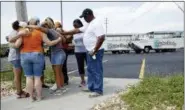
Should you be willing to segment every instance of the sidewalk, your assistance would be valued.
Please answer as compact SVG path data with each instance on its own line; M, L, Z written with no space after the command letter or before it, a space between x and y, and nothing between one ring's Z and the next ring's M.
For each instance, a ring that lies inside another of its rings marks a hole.
M39 102L35 102L31 103L28 99L16 99L15 96L12 96L1 99L1 110L88 110L93 107L94 104L97 104L108 98L112 96L112 95L116 90L123 89L129 84L134 84L140 81L138 80L140 79L128 79L108 78L104 78L104 95L100 97L94 98L90 98L88 97L89 93L85 93L81 91L81 90L78 86L80 79L77 77L72 77L70 81L70 85L66 88L68 88L68 91L62 95L60 96L56 96L49 93L48 89L44 89L43 94L44 92L45 99Z

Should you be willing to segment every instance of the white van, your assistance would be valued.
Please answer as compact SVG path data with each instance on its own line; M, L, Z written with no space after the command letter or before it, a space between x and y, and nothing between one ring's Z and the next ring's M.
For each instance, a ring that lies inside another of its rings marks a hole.
M108 34L105 39L104 44L103 42L103 46L105 50L105 51L110 52L112 52L113 54L120 53L118 54L127 53L131 52L129 51L132 50L128 45L128 44L131 40L132 35L130 34Z
M177 50L175 49L184 48L184 33L183 31L167 32L157 31L155 32L151 32L144 34L140 34L138 38L139 39L133 40L132 39L131 43L129 43L129 47L130 47L137 53L141 53L143 51L145 53L149 53L151 49L152 50L155 50L155 52L164 52L168 51L172 52Z

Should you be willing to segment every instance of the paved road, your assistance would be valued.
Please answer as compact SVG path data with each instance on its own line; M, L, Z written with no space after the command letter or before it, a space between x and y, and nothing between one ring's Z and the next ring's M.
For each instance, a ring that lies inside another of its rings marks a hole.
M104 57L104 75L105 77L116 78L137 78L139 77L142 61L144 58L145 60L145 66L144 71L145 69L144 76L151 75L158 75L163 76L175 74L184 73L184 51L182 50L180 51L175 52L169 53L171 52L165 53L159 53L141 54L137 54L133 53L127 54L114 54L116 55L110 54L105 54ZM76 59L74 55L70 55L68 58L68 72L73 76L78 76L78 73ZM1 61L1 65L3 64L2 68L5 67L7 67L7 58L2 58ZM48 57L46 57L46 61L47 65L51 65L50 64Z
M144 76L151 75L158 75L163 76L176 74L180 74L184 73L184 51L176 51L178 52L168 53L159 53L141 54L133 54L135 53L127 54L118 54L114 55L110 54L105 54L104 59L104 75L105 77L118 78L137 78L139 77L142 61L144 58L145 60L145 66L144 71L145 69ZM75 72L71 74L77 76L79 72ZM76 68L76 64L73 64L69 66L71 66L74 68Z

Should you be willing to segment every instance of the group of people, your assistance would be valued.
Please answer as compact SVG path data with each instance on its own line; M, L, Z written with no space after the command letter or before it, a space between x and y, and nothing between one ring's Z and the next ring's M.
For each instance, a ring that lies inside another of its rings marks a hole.
M86 92L91 92L90 97L95 97L103 95L103 66L102 62L104 51L102 47L105 37L105 33L103 28L103 24L95 17L91 9L87 8L82 13L80 18L84 18L88 25L84 27L80 19L75 19L73 22L74 29L68 31L64 31L61 22L54 22L52 18L47 17L41 24L39 18L31 18L28 23L19 21L18 20L12 23L13 30L7 38L9 44L10 50L8 60L13 65L14 79L16 89L18 98L24 98L29 97L33 101L42 99L42 87L48 87L44 83L44 77L45 61L43 44L48 45L51 53L50 56L50 61L52 65L52 68L55 74L56 88L55 86L51 88L51 93L61 93L66 91L65 85L68 85L67 62L67 58L68 54L67 50L68 46L68 43L72 38L75 49L75 54L78 66L79 73L81 78L80 87L82 87L82 90ZM22 69L26 78L26 92L22 90L21 83L21 79ZM85 72L84 67L86 61L87 67L87 84L85 78Z

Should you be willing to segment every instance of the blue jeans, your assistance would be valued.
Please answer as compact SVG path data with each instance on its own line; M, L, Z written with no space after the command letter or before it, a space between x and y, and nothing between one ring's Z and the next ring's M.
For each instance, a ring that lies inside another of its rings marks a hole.
M63 65L66 58L66 56L65 52L61 49L61 50L52 51L51 53L50 60L52 65Z
M14 68L18 69L22 68L21 65L20 59L15 60L11 61L11 65L12 64Z
M31 52L29 53L21 53L21 65L23 69L25 76L28 77L36 76L39 77L43 75L44 63L44 55L41 53L35 52Z
M93 59L92 56L87 53L87 69L88 81L87 79L88 88L90 91L100 93L98 94L103 94L103 61L102 63L104 53L104 49L99 50L96 54L96 59Z

